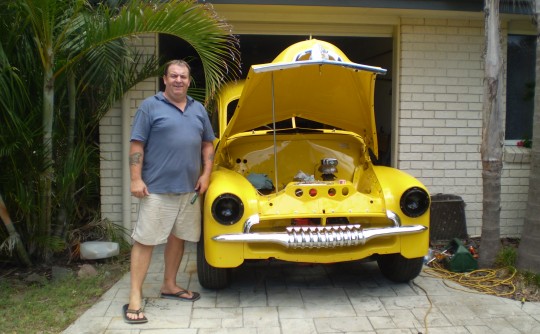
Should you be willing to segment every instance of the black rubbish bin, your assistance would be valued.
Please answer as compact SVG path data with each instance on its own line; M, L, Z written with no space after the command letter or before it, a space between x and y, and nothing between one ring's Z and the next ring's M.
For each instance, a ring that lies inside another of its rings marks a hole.
M467 232L465 214L465 204L463 200L460 196L447 194L436 194L431 197L430 220L430 241L447 241L455 238L464 239L468 237Z

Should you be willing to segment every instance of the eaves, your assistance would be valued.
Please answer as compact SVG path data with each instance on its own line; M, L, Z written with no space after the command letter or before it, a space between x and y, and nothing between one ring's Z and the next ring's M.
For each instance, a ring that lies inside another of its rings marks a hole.
M429 10L473 12L479 12L483 11L484 5L484 0L335 0L331 1L327 0L210 0L212 1L199 0L200 3L246 5L285 5L294 6L349 7L412 10ZM500 7L501 13L516 14L525 14L530 15L530 11L529 4L532 0L501 0Z

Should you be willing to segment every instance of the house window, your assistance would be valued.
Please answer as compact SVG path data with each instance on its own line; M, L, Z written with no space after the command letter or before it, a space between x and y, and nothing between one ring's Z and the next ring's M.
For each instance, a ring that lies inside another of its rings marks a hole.
M507 78L506 123L506 131L505 133L507 144L515 146L518 142L532 138L533 109L535 73L536 36L528 35L508 35L507 60Z

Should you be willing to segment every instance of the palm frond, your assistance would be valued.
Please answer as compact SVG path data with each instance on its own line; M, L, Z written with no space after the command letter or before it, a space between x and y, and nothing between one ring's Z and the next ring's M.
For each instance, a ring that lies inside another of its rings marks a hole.
M122 0L118 1L78 0L19 0L15 1L0 1L0 72L0 163L0 189L5 190L7 203L15 221L19 223L21 237L30 254L45 259L48 251L65 247L61 241L65 235L51 229L53 216L59 227L79 228L93 217L99 218L99 180L98 176L99 159L94 142L100 119L127 90L137 83L157 74L159 62L155 55L134 51L129 40L143 34L164 34L176 36L188 42L200 56L205 75L205 85L190 93L200 100L208 99L225 78L233 78L238 72L240 65L237 41L228 25L218 17L211 6L200 4L193 0ZM92 207L86 204L92 201L98 203Z
M68 60L63 67L57 69L56 76L74 63L84 57L99 45L103 45L112 41L149 33L159 33L177 36L190 44L200 56L205 73L206 88L207 96L211 95L219 86L224 79L237 77L240 66L239 52L237 48L238 41L231 32L231 27L219 18L211 6L197 4L196 1L172 0L168 2L133 0L116 12L105 6L100 6L94 15L84 15L84 23L79 28L84 27L84 38L79 34L63 41L63 48L67 49L75 47L80 50L78 54Z

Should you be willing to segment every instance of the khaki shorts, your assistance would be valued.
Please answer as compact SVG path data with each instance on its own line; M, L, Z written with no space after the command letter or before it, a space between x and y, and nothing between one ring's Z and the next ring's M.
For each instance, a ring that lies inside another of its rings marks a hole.
M181 194L151 194L141 199L140 201L138 218L132 234L132 238L139 243L146 245L156 245L166 243L170 233L180 239L193 242L198 242L201 234L201 218L200 199L197 199L192 205L190 202L196 193L183 193Z

